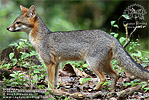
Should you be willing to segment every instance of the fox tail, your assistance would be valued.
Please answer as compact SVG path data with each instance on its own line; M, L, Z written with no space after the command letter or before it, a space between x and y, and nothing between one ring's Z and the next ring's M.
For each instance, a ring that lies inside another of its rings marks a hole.
M114 57L119 61L122 66L124 66L125 69L130 73L131 73L142 80L148 81L149 79L149 71L145 69L139 64L132 59L132 58L128 53L123 47L120 43L114 43L114 47L113 50L114 48L113 52L114 50L113 54L114 52ZM116 42L118 42L117 40Z

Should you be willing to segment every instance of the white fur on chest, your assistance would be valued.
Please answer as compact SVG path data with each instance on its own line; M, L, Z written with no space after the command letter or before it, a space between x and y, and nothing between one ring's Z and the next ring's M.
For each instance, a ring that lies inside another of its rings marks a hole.
M35 41L31 35L32 31L32 29L29 33L29 40L33 47L35 47Z
M29 40L33 47L35 48L35 39L31 36L32 30L29 32ZM39 59L44 63L40 55L36 49L35 49L37 54L38 54Z

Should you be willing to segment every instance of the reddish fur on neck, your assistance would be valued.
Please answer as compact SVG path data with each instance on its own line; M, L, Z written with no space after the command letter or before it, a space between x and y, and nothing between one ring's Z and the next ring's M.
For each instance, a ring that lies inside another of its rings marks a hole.
M36 21L35 20L34 25L31 33L31 37L35 39L37 35L38 29L38 22Z
M37 45L39 41L39 37L37 37L38 29L38 24L39 26L37 19L38 18L34 19L36 18L32 19L28 19L29 23L31 23L33 25L32 30L30 34L31 38L32 38L34 43L33 42L34 46L37 46ZM35 48L36 48L37 47L35 47Z

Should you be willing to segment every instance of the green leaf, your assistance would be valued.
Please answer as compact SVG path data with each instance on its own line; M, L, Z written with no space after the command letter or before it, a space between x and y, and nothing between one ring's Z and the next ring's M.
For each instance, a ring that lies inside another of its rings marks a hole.
M123 83L123 86L128 86L132 84L128 82L127 83Z
M142 63L141 66L146 67L147 65L148 64Z
M130 55L134 56L141 57L142 55L141 51L137 50L137 53L133 53Z
M38 54L34 51L33 51L31 52L30 53L30 57Z
M129 19L131 18L127 15L122 15L125 19Z
M111 21L111 25L113 26L116 21Z
M109 33L116 38L117 38L119 34L114 32Z
M30 55L31 54L22 52L21 59L22 60L25 58L29 57Z
M22 46L24 45L24 42L19 42L19 45Z
M13 59L12 62L13 60L13 66L17 63L17 59Z
M15 74L10 74L11 77L15 77Z
M67 100L67 98L66 96L64 100Z
M34 73L40 73L37 68L36 70L35 68Z
M16 86L20 83L16 82L13 82L12 81L11 86Z
M114 32L109 33L112 35L117 34Z
M132 50L134 48L130 46L129 49L130 50Z
M34 81L35 80L38 80L38 78L37 74L33 76Z
M127 39L124 37L122 37L119 39L120 43L122 43Z
M90 80L92 79L90 78L85 78L87 79L81 78L79 80L80 84L83 84Z
M119 34L118 33L113 36L116 38L117 38Z
M14 57L14 53L10 53L9 56L10 60L11 59Z
M119 28L119 26L117 25L113 25L113 27Z
M46 92L45 96L49 95L50 93L51 92Z
M149 89L149 87L143 89L145 89L145 91L146 93Z
M84 69L85 68L88 67L88 64L83 64Z
M147 84L145 84L141 86L143 87L141 88L145 88L147 85Z
M83 71L83 68L77 68L82 71Z
M103 85L107 85L111 83L113 81L106 81L108 82L103 82ZM102 85L102 82L101 83Z

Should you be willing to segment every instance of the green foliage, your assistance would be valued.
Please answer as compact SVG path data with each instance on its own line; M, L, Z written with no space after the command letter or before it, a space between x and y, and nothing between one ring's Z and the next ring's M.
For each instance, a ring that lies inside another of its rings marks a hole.
M83 66L82 64L83 68L87 68L88 66L88 64L83 64Z
M125 43L126 39L125 37L120 37L120 39L119 40L122 45Z
M36 53L29 42L27 40L21 39L18 43L10 44L14 46L19 50L20 50L20 54L21 54L20 58L15 58L14 54L13 52L9 54L9 59L10 57L11 62L4 64L0 66L2 68L10 69L15 66L19 66L23 68L24 66L24 68L28 68L29 70L25 72L21 71L14 71L13 74L10 74L11 78L12 76L13 78L9 80L5 78L6 85L8 86L15 87L13 86L18 86L22 87L24 86L28 87L32 89L36 87L40 89L45 88L45 86L43 85L37 85L37 84L42 78L43 80L45 76L47 76L46 70L45 66L44 68L40 65L38 65L32 62L35 60L36 62L37 58L35 59L34 59L37 55ZM29 48L30 52L26 52L22 51L21 50L26 47Z
M28 78L24 77L26 76L25 72L17 71L13 71L13 74L10 74L11 77L15 77L9 80L10 84L6 84L9 85L12 87L13 86L26 86L26 83L29 81Z
M119 26L117 25L113 25L113 27L119 28Z
M149 87L146 87L149 85L145 84L141 86L143 87L142 88L145 92L149 91ZM140 82L140 84L146 83L144 82Z
M107 86L109 86L110 86L112 81L104 81L106 82L102 82L98 83L98 85L102 84L102 86L106 86L107 87L101 87L103 88L107 90L108 90Z
M119 34L114 32L109 33L116 38L117 38Z
M129 86L133 87L137 85L142 85L142 90L144 90L144 92L147 92L149 89L147 82L141 82L140 80L136 79L130 82L123 82L123 86L128 87Z
M1 64L0 67L1 68L11 69L12 67L10 63L6 63L8 64Z
M119 27L116 23L116 21L111 21L111 25L110 34L116 38L118 38L118 35L120 35L116 32L112 32L112 27L114 27L118 29Z
M116 21L111 21L111 26L113 26L114 25Z
M92 79L90 78L80 78L79 80L80 84L83 84Z
M112 81L108 81L104 82L103 86L107 86L111 86ZM105 87L104 89L108 89L109 88Z
M10 60L11 59L14 57L14 53L10 53L9 56Z
M122 15L122 17L124 17L125 19L129 19L131 18L127 15Z

